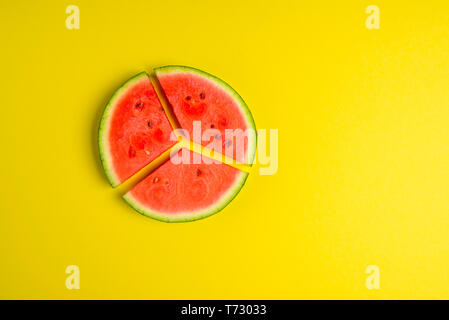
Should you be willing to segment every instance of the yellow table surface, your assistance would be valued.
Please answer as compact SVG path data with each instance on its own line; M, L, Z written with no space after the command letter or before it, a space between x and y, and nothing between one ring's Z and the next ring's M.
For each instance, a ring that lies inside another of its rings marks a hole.
M445 1L291 1L104 1L1 1L0 6L1 63L0 128L1 153L0 170L0 298L77 299L105 298L126 299L327 299L449 298L449 3ZM243 190L225 210L215 216L192 223L166 224L139 215L121 199L121 194L109 186L100 165L96 141L99 118L108 99L121 83L138 72L169 64L183 64L203 69L227 81L241 94L251 109L258 128L279 130L279 170L274 176L259 175L259 164L254 167ZM373 4L380 8L380 30L368 30L365 25L367 6ZM80 8L80 30L66 29L66 7L72 3ZM68 290L65 285L67 265L80 267L80 290ZM365 284L369 264L380 268L380 289L369 290Z

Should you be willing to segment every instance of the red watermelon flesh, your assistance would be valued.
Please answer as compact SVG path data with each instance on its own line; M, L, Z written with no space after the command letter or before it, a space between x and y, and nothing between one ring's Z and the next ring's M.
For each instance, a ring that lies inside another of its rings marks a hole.
M191 140L216 150L212 143L218 141L221 148L220 152L242 163L250 163L255 151L255 137L251 138L246 137L242 138L243 147L236 151L237 141L236 137L226 138L225 129L241 129L241 134L249 128L256 129L250 112L243 100L231 87L221 80L211 75L197 69L181 66L167 66L155 69L158 80L181 127L188 131ZM213 134L203 141L200 137L193 136L193 121L201 121L201 132L204 133L206 129Z
M141 73L125 83L112 98L105 110L101 123L99 143L102 162L111 184L115 186L125 181L176 143L176 141L169 141L172 128L150 80L146 73Z
M218 212L232 200L244 184L248 174L223 163L207 163L203 160L200 164L193 164L193 152L185 149L178 152L187 152L190 159L190 164L176 164L169 159L138 184L124 196L125 200L138 211L143 214L159 220L170 222L190 221L200 219Z

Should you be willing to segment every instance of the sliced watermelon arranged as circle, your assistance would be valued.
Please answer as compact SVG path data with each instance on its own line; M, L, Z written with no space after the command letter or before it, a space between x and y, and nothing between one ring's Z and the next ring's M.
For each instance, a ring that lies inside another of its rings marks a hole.
M200 162L194 161L195 152L186 149L176 150L176 141L170 139L173 129L147 73L140 73L126 82L113 96L106 107L100 123L99 136L99 147L101 160L107 177L112 186L116 186L134 175L169 149L188 156L189 161L176 162L169 158L124 195L124 199L136 210L142 214L161 221L170 222L192 221L204 218L220 211L238 194L247 179L248 173L240 170L236 167L199 156ZM163 94L170 105L168 111L182 129L187 131L194 142L207 146L218 141L223 147L222 151L233 158L238 162L251 164L255 154L256 146L255 124L251 113L242 98L225 82L205 72L193 68L181 66L168 66L155 69L156 76ZM201 132L212 129L214 133L208 141L194 136L194 128L199 122L201 127ZM230 131L244 133L243 138L227 135Z
M110 184L114 187L125 181L176 143L176 141L170 141L170 135L173 130L147 73L143 72L126 81L115 93L110 100L105 109L100 123L99 134L99 147L101 160Z

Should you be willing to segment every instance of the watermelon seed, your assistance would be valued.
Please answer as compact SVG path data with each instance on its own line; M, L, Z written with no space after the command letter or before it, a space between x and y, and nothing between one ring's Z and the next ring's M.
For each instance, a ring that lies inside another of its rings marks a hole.
M149 122L147 123L148 127L151 127L152 124L151 121L147 121Z
M212 124L211 123L210 128L215 128L215 126L216 125Z
M144 107L142 102L138 102L135 106L137 110L138 109L140 111L142 111Z
M160 180L159 177L157 177L153 179L153 183L156 183Z
M136 155L136 150L131 146L130 145L128 152L128 154L130 158L134 158Z
M186 98L184 98L188 101L191 100L191 96L186 96Z
M205 99L205 95L202 91L200 94L200 98L203 99Z
M202 175L200 174L202 173L200 169L197 169L196 174L198 176Z

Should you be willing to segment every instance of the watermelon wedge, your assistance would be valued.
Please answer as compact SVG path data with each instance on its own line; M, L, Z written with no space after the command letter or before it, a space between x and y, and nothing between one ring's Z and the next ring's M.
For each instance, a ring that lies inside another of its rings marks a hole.
M166 66L155 69L155 73L162 89L181 127L188 131L191 140L215 150L214 140L219 140L220 147L218 151L242 163L251 164L254 158L256 146L255 124L251 113L245 102L235 90L221 79L198 69L184 66ZM210 131L217 131L209 136L194 136L194 121L201 121L201 132ZM232 130L236 132L235 136L227 136L225 130ZM241 135L248 132L250 135ZM240 139L240 148L238 139Z
M193 164L193 152L183 149L179 152L189 152L190 164L181 163L177 164L169 159L127 193L124 198L131 206L143 215L165 222L186 222L204 218L220 211L237 195L246 181L248 174L223 163L207 163Z
M114 94L107 105L102 116L99 129L99 148L101 161L110 184L114 187L125 181L176 143L170 140L172 128L147 73L143 72L126 81Z

